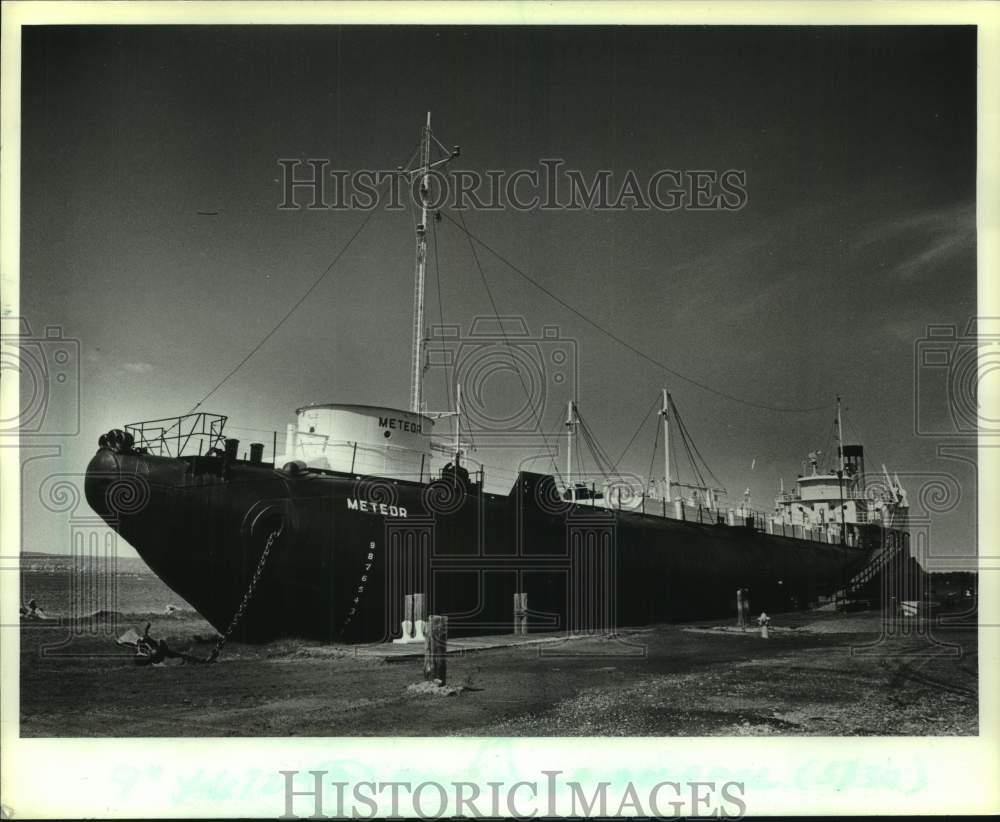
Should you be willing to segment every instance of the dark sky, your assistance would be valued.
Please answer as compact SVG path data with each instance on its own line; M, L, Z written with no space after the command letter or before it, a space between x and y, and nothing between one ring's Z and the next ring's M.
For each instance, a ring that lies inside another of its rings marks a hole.
M516 170L556 156L587 175L606 168L620 181L630 169L643 180L659 169L745 169L749 202L740 212L646 211L466 212L468 227L550 290L639 349L706 384L761 405L828 408L808 415L772 412L720 398L642 361L481 252L481 259L500 313L523 315L532 333L549 324L577 343L580 408L609 453L618 456L662 385L667 384L706 460L737 502L748 485L758 506L769 508L780 477L790 486L807 452L827 445L836 393L843 394L852 431L864 440L871 468L884 461L915 492L925 475L952 474L963 490L960 504L933 521L932 552L971 555L975 542L974 474L968 463L937 457L938 440L914 435L915 346L929 324L964 324L976 312L976 41L972 27L728 28L152 27L24 29L21 312L36 328L56 324L81 341L82 431L55 460L39 461L25 474L26 488L50 471L83 471L100 433L131 421L184 413L259 341L323 270L365 217L357 211L280 211L279 158L327 157L339 169L394 168L412 152L428 108L442 142L463 146L456 168ZM228 414L234 426L281 430L301 404L320 401L407 405L412 292L412 217L381 211L302 307L203 408ZM465 325L492 310L466 240L445 220L437 230L444 320ZM26 499L26 548L65 550L65 522ZM642 475L648 470L655 428L651 418L622 465ZM553 389L546 402L545 428L557 431L568 395ZM433 373L426 384L431 408L446 407L443 378ZM520 389L515 382L493 384L487 394L501 404ZM514 468L512 454L478 453L485 462ZM427 320L439 321L432 278Z

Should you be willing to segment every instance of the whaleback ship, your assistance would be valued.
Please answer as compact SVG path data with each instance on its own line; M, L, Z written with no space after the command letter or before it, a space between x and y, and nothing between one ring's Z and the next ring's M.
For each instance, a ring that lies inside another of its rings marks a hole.
M199 411L173 418L132 423L104 434L87 470L85 489L89 504L143 559L159 578L226 635L254 642L288 635L351 643L420 638L418 623L430 613L448 616L451 635L508 633L517 620L530 632L613 632L618 628L733 613L738 589L767 611L799 608L864 587L892 562L909 562L906 494L896 477L866 474L862 445L845 443L837 404L837 449L830 467L813 454L790 492L781 491L771 512L753 509L748 491L739 505L725 505L723 491L699 473L692 484L672 475L671 444L679 435L688 454L687 431L668 391L658 400L664 471L658 477L626 478L609 465L598 480L573 475L572 449L595 440L575 401L567 400L565 471L517 471L503 493L486 491L486 467L474 461L462 436L461 384L456 384L454 407L445 412L428 412L422 391L429 339L424 329L424 286L427 256L428 175L459 151L432 162L433 135L428 114L416 162L402 172L419 182L422 216L417 226L410 406L406 409L337 402L301 406L279 440L252 443L246 451L226 430L227 416Z

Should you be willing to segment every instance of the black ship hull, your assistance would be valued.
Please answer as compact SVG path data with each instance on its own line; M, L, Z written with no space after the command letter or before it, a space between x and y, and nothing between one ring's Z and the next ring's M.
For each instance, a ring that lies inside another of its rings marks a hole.
M173 458L102 447L89 464L86 485L87 502L141 555L152 570L219 630L224 632L259 569L259 579L234 637L250 642L289 636L349 642L377 642L399 637L405 595L423 593L428 613L448 615L451 635L506 633L512 628L514 593L527 592L530 631L590 631L724 615L734 611L736 589L750 589L754 611L801 607L839 589L867 563L887 533L874 525L864 529L858 546L846 547L763 533L751 527L682 521L657 515L567 503L559 497L551 477L523 472L508 495L490 494L456 478L426 484L311 470L288 471L218 456ZM260 559L272 534L272 546L261 569Z

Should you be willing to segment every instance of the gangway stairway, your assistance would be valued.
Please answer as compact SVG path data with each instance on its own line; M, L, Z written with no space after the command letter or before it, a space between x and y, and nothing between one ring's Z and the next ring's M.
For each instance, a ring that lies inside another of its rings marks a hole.
M836 610L846 610L850 603L865 600L873 604L880 604L886 597L893 598L898 602L919 598L917 582L924 571L910 554L908 534L888 532L883 545L863 568L832 596Z

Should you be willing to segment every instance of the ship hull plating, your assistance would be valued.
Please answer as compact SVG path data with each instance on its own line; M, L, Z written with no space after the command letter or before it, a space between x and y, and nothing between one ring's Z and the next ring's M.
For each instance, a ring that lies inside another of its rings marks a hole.
M400 635L404 596L423 592L428 613L448 614L451 635L505 633L512 629L514 592L527 592L530 631L600 631L673 620L720 616L733 612L736 589L750 589L754 609L778 610L800 607L838 589L868 561L882 536L873 526L859 547L849 548L768 534L743 527L680 521L659 516L574 505L560 500L550 476L522 473L508 496L484 493L455 480L422 484L326 472L285 473L266 466L201 457L169 458L101 449L89 465L86 488L88 502L143 558L153 571L220 631L225 631L254 577L270 535L274 537L256 587L234 636L249 642L287 636L354 642L383 642Z

